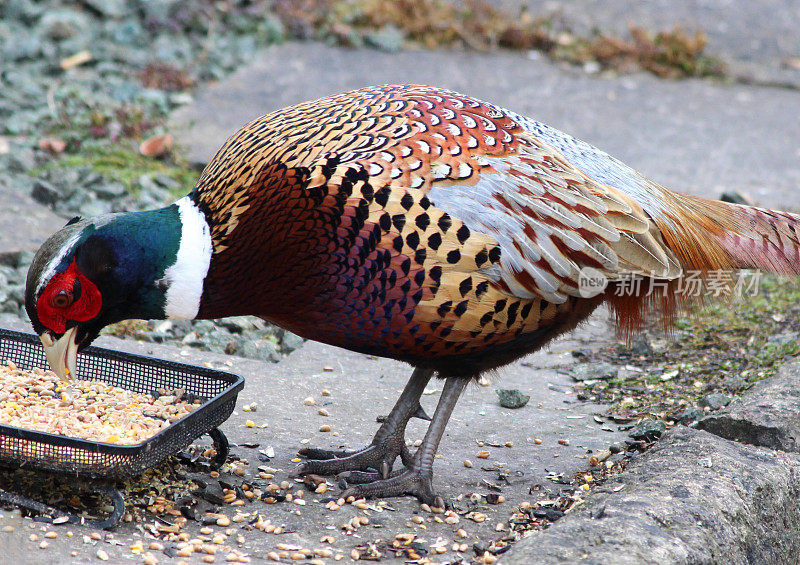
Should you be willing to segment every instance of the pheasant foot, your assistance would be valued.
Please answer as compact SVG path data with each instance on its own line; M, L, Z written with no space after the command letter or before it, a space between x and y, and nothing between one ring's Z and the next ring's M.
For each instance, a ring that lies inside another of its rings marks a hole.
M443 509L445 505L443 498L434 492L432 482L432 470L427 471L416 466L412 465L391 477L353 486L345 490L341 496L346 498L352 495L356 498L378 498L408 495L416 496L420 501Z
M410 461L412 457L401 438L394 438L381 444L372 444L360 450L350 451L323 450L313 448L300 450L298 455L311 458L298 465L292 473L293 477L309 474L328 476L346 472L361 472L372 469L388 476L396 459L399 455L404 463Z
M350 484L351 485L369 483L394 477L402 473L403 471L399 469L392 471L386 476L376 471L345 471L336 476L342 490L346 490Z
M310 459L298 465L292 473L295 477L311 473L321 475L334 475L344 472L374 470L384 478L389 476L398 455L406 466L412 462L412 456L405 445L405 429L408 421L413 417L427 418L419 403L422 392L432 376L433 370L417 368L414 372L399 399L369 445L362 449L353 451L310 448L300 450L299 455Z
M433 474L432 467L436 452L447 422L460 395L469 379L449 377L446 381L433 418L420 447L403 470L393 473L381 471L380 475L373 473L359 472L341 476L346 482L357 483L344 491L342 495L345 499L351 495L357 498L387 497L407 495L414 495L422 502L444 508L443 498L434 492L432 481Z

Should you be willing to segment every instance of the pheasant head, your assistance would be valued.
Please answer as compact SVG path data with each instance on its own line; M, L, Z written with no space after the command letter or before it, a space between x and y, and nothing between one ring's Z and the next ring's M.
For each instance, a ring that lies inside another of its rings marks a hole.
M26 308L35 330L41 336L51 368L63 378L75 373L76 353L90 344L105 326L126 319L194 318L199 307L203 281L210 261L211 243L208 227L201 212L185 197L171 206L153 211L104 215L89 219L74 219L45 242L34 257L26 280Z

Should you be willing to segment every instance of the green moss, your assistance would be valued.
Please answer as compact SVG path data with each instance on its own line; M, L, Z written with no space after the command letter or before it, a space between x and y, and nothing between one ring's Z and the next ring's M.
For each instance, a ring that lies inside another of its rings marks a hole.
M32 173L38 174L45 170L58 167L73 168L85 166L109 179L121 182L129 192L135 194L138 189L138 179L143 175L163 174L177 183L172 195L177 198L189 192L200 174L181 159L168 158L163 160L144 156L138 153L135 147L120 143L118 144L85 144L77 151L63 156L50 162L43 168Z
M705 307L692 309L677 319L668 335L661 332L655 322L646 327L654 351L642 354L624 342L601 351L600 357L625 368L619 378L611 381L577 386L579 394L583 397L611 404L609 412L617 418L637 418L645 416L667 417L697 403L700 398L713 392L736 394L745 390L757 381L775 374L783 363L800 353L800 281L764 274L755 294L728 302L716 301Z
M142 337L143 334L150 329L148 322L144 320L133 319L131 320L125 320L108 326L103 329L101 333L104 335L110 335L120 337L130 337L137 338Z

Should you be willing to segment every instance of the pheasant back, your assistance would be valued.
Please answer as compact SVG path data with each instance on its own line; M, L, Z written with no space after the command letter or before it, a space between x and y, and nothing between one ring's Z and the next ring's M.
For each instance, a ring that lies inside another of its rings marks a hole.
M767 268L784 272L798 272L797 216L678 195L654 183L603 152L543 124L473 98L433 87L399 85L368 88L298 105L256 119L229 138L204 171L191 197L209 220L214 252L205 282L199 317L256 313L310 339L365 352L402 359L444 374L474 374L515 359L578 324L606 299L613 303L624 327L638 322L646 296L613 297L614 284L630 276L676 282L686 269ZM604 293L587 296L580 287L581 273L589 267L612 283Z

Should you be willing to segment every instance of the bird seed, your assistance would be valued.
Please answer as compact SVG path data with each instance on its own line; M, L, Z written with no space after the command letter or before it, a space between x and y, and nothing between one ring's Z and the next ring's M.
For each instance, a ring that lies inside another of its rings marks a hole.
M32 371L20 370L12 361L0 366L0 422L12 426L102 442L128 445L140 443L192 412L198 405L182 399L184 391L165 391L158 398L112 386L102 382L78 380L65 382L52 372L36 368Z

